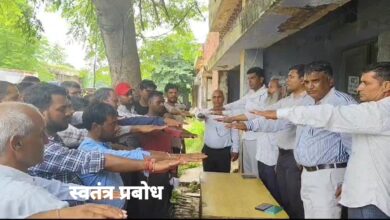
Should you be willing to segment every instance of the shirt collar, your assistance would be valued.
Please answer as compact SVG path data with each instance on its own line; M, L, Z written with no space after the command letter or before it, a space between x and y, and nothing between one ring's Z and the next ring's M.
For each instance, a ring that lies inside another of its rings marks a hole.
M2 177L9 177L13 179L21 180L27 182L32 183L34 182L33 177L24 172L21 171L11 167L3 165L0 165L0 173Z
M263 86L256 91L255 93L258 93L267 92L267 89L264 83Z
M256 91L252 89L249 90L248 94L254 94L263 93L261 92L267 91L267 89L264 83L263 86Z
M107 142L103 142L97 141L89 137L85 137L84 142L95 143L100 145L109 149L112 149L111 145Z
M329 100L334 96L335 92L335 88L333 86L330 91L319 101L316 103L317 105L329 103Z
M305 97L307 94L307 92L305 91L301 92L300 94L296 95L293 94L295 93L291 93L291 97L294 99L297 99Z
M390 97L386 97L382 99L377 102L390 102Z
M64 144L63 141L60 136L56 133L54 136L48 136L49 143L57 143Z

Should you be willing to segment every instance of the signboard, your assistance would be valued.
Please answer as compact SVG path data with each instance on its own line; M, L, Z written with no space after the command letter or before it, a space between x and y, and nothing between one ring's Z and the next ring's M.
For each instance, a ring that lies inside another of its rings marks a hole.
M353 94L356 95L357 93L357 91L356 90L359 85L359 77L357 76L349 76L348 79L348 92L349 94Z

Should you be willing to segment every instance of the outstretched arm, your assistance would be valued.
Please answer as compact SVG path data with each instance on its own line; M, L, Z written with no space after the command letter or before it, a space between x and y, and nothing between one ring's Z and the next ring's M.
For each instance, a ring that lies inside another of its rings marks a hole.
M287 119L296 124L310 125L310 126L323 128L335 132L355 133L376 134L390 129L390 98L382 101L365 103L359 105L355 104L346 106L333 106L328 104L324 105L310 106L302 106L285 109L281 109L277 111L277 117Z

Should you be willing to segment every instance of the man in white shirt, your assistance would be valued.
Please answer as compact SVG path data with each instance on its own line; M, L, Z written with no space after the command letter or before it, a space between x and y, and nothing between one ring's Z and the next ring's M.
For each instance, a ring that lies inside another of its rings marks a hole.
M263 109L265 105L265 101L267 97L267 89L264 83L264 70L259 67L251 67L247 72L248 84L250 89L247 94L237 101L228 104L224 106L224 111L214 111L215 114L219 114L230 115L228 116L243 114L243 113L258 109ZM257 141L258 133L249 131L244 133L243 137L243 148L242 153L243 173L250 174L258 176L258 172L257 161L255 157L257 149Z
M38 217L65 218L76 217L81 218L100 217L117 218L126 216L118 209L111 208L107 206L93 206L92 209L82 206L71 208L72 213L69 212L68 203L60 200L70 198L62 189L55 189L53 185L62 186L57 181L51 184L50 180L44 181L43 179L30 176L26 173L28 168L35 165L43 160L43 152L44 146L48 141L45 131L45 124L42 116L36 108L27 104L11 102L0 104L0 192L1 196L0 205L0 218L15 218ZM104 207L108 213L98 213L104 211L100 207ZM47 190L55 191L55 195ZM118 215L111 215L114 211Z
M223 106L224 100L224 93L220 90L215 90L212 95L213 109L204 110L197 114L198 118L205 120L205 128L204 147L201 151L209 157L203 160L203 170L209 172L225 172L229 173L231 169L231 161L235 161L238 157L239 145L239 134L237 130L233 129L226 128L224 124L215 120L217 118L222 116L213 115L209 115L210 111L221 110Z
M334 195L339 184L343 182L344 175L348 160L351 147L351 135L342 133L332 132L326 130L303 125L298 125L296 131L294 155L296 160L303 168L301 179L301 197L303 202L305 218L341 218L341 209ZM307 93L310 97L305 98L304 105L320 105L329 104L337 106L356 104L356 101L350 96L344 93L338 91L334 89L333 71L329 62L323 61L315 61L305 65L305 72L304 81ZM262 121L258 125L258 129L253 130L272 132L283 130L295 126L291 122L283 120L271 121L260 118Z
M324 105L299 107L280 109L276 111L263 112L259 112L260 115L270 119L280 118L287 119L296 124L305 125L321 128L336 132L352 133L352 151L346 171L344 181L342 188L340 203L348 208L348 217L352 219L359 218L369 219L372 218L390 218L390 150L389 146L390 140L390 62L382 62L369 67L363 73L361 79L361 83L357 89L359 93L360 99L364 103L359 105L339 106Z
M290 128L277 132L272 135L276 136L270 141L274 141L279 149L279 154L277 159L276 170L277 184L281 199L281 204L288 214L290 218L304 218L303 203L300 195L301 183L301 170L297 165L294 154L296 131L296 126L291 126ZM304 64L298 64L289 68L287 84L287 89L290 95L280 100L276 103L266 108L267 109L274 109L291 107L304 104L303 101L308 98L304 84ZM234 121L247 121L245 128L251 130L257 130L259 123L264 124L261 118L249 113L236 116L223 118L223 122L230 123ZM273 158L266 154L259 148L257 152L258 160L264 162Z
M281 198L277 181L277 178L275 170L279 153L277 143L277 137L274 133L270 133L260 132L257 139L257 150L255 158L256 158L258 165L258 174L260 179L264 184L268 190L278 203L282 204ZM283 84L282 79L278 77L272 77L269 82L268 87L268 96L266 102L266 107L271 106L277 102L282 96Z
M117 110L118 111L118 115L122 117L129 117L140 116L135 113L134 106L133 93L133 89L130 84L129 84L125 82L120 82L115 88L115 94L117 95L119 103Z

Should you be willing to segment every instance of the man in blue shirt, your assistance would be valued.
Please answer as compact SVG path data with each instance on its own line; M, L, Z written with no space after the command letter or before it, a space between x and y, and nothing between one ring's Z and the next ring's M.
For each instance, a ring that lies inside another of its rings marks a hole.
M89 131L88 136L80 145L79 150L88 151L97 151L101 153L108 154L129 159L142 160L146 157L150 156L150 152L148 152L138 149L130 151L120 150L122 151L113 150L107 142L112 141L117 131L117 111L111 106L105 103L93 103L83 112L83 121L86 128ZM119 173L112 172L104 170L98 171L100 172L81 175L79 175L84 185L93 186L114 186L117 191L119 187L124 185L122 179ZM107 204L121 208L125 205L125 200L103 200L98 202L99 203ZM158 164L167 163L165 160L154 163L154 167L158 170Z

